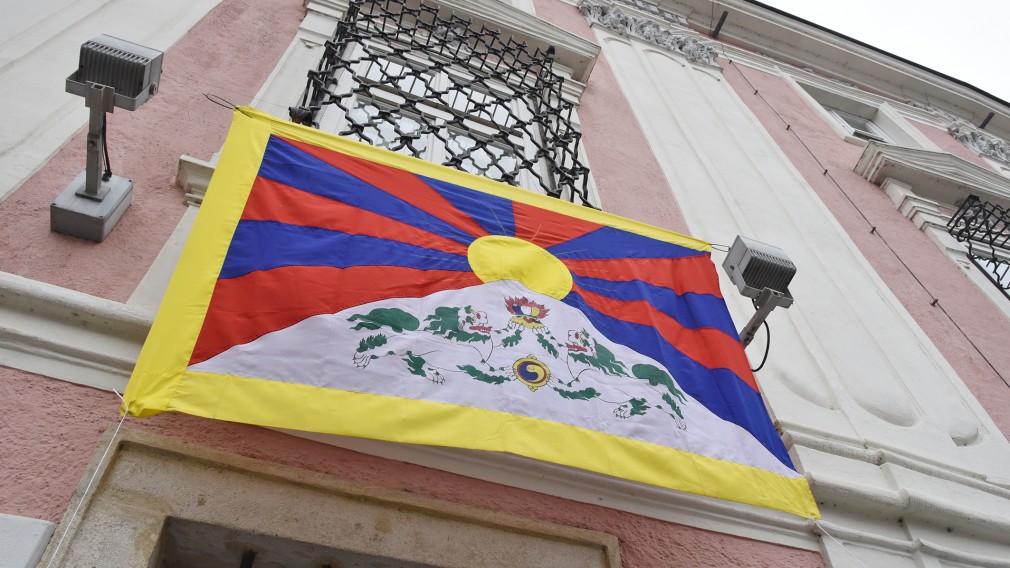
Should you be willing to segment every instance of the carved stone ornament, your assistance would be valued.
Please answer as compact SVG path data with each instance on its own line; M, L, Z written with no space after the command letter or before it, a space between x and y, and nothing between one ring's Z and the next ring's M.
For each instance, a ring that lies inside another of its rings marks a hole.
M948 132L958 140L984 157L1004 163L1010 164L1010 145L1004 140L986 133L970 124L955 119L948 127Z
M928 112L938 113L940 111L932 106L916 101L917 100L908 99L905 103L914 108Z
M942 109L914 100L909 99L905 101L906 104L921 111L927 112L951 122L959 121L958 117Z
M714 66L717 53L715 48L690 35L690 31L685 28L678 28L673 23L661 24L651 19L628 14L618 7L601 4L588 0L582 0L579 5L580 12L593 24L597 24L622 35L647 41L683 55L690 61Z

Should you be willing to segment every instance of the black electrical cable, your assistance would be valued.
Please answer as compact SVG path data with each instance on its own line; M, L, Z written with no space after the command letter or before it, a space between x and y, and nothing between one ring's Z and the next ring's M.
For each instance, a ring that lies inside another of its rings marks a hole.
M237 108L234 104L220 96L215 94L203 93L204 97L209 101L230 110Z
M102 181L109 181L112 176L111 166L110 161L107 143L107 117L103 116L103 119L101 133L103 149L102 150L104 155L105 165L105 170L102 177Z
M763 357L761 362L757 368L751 369L752 372L757 372L761 370L767 361L770 349L770 327L766 319L763 322L766 332L766 345Z

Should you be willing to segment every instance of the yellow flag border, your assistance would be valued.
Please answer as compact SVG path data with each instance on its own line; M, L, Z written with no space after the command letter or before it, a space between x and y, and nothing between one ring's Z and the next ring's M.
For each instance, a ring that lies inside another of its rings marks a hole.
M476 450L502 451L672 489L774 509L806 517L821 518L805 477L788 477L757 468L575 426L479 408L353 392L276 381L186 370L221 269L271 133L453 184L697 250L712 250L704 241L427 162L284 121L250 108L238 108L207 194L123 398L123 410L138 418L172 410L209 418L281 428L426 445L450 446ZM412 425L430 423L434 419L445 426L436 434ZM341 413L340 428L334 428L333 412ZM551 448L537 441L552 438Z

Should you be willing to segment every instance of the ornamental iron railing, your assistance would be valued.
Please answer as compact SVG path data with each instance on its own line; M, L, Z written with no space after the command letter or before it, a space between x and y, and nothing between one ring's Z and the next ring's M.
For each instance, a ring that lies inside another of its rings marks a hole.
M947 224L948 232L957 240L966 244L968 258L1005 294L1010 294L1010 211L999 205L984 201L972 194L964 202Z
M564 78L553 72L554 47L541 50L502 32L425 3L412 0L353 0L326 49L316 70L311 71L299 106L290 108L292 121L319 127L325 106L340 108L342 119L335 122L337 133L378 146L534 190L591 207L588 182L589 171L579 158L581 135L574 123L574 104L563 97Z

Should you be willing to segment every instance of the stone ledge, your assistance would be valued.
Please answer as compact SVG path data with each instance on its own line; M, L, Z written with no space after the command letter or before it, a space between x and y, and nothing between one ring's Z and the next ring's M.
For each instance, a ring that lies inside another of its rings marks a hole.
M30 568L36 566L47 544L53 535L56 525L52 522L31 518L4 514L0 513L0 549L4 557L0 560L0 565L9 568Z
M0 364L31 372L97 388L123 390L151 325L150 318L119 303L7 273L0 272L0 322Z

